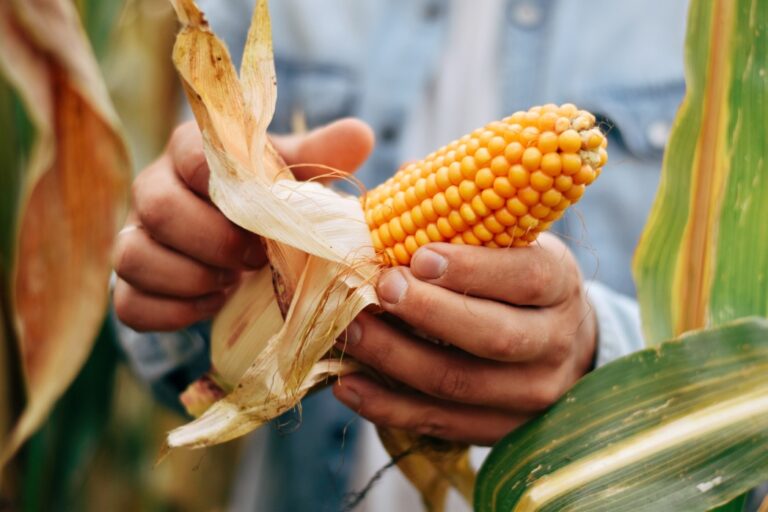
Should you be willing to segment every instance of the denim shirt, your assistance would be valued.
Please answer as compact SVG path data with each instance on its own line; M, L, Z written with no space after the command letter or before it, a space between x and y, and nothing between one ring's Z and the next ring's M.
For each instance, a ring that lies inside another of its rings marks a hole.
M499 118L537 104L571 102L596 114L609 135L609 163L582 200L555 227L576 255L588 284L588 295L597 312L600 334L596 364L602 364L641 347L636 304L617 293L633 296L630 262L657 187L662 154L671 123L684 94L683 48L687 2L683 0L507 0L500 19ZM387 179L401 163L403 125L436 72L446 31L449 2L440 0L274 0L270 2L278 85L278 107L270 130L289 133L294 113L302 112L310 129L348 115L361 118L372 126L378 139L373 154L357 175L368 188ZM325 406L304 406L303 428L287 437L274 428L260 434L271 448L260 456L270 457L283 488L272 478L243 474L236 491L238 508L271 511L337 510L350 478L349 466L339 462L354 446L355 415L332 404L333 399L326 392L310 399L334 408L331 415ZM253 0L200 0L214 31L225 39L236 63L240 61ZM158 350L140 348L154 344L151 334L124 344L135 368L142 374L142 352L153 353L153 375L157 374ZM168 373L178 377L178 362L167 360ZM306 460L315 460L312 470L306 468ZM341 431L348 435L342 450ZM172 343L165 334L163 344Z

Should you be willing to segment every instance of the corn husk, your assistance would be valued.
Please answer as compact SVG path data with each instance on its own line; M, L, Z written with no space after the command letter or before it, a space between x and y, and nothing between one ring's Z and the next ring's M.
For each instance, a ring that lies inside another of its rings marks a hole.
M295 406L314 385L355 366L340 361L322 360L343 330L364 307L377 302L371 282L378 268L359 201L312 182L297 182L267 139L266 130L275 108L276 90L269 21L264 1L257 6L238 78L226 48L208 27L194 2L182 0L173 3L183 25L174 50L174 60L203 135L206 155L211 171L209 189L212 200L231 221L264 237L273 280L257 273L249 277L214 323L213 379L228 394L216 402L198 419L169 433L168 446L209 446L244 434ZM231 362L246 359L234 354L251 355L247 368ZM285 322L275 317L284 310Z
M22 175L21 190L3 191L4 196L19 197L12 248L2 248L0 272L10 276L9 322L14 340L17 344L25 388L25 405L0 449L0 467L8 461L24 441L39 427L54 403L72 381L88 355L107 308L111 247L127 205L127 191L130 173L127 152L118 129L118 121L75 7L66 0L5 1L0 2L0 71L19 95L25 114L34 129L34 140L23 167L2 170Z

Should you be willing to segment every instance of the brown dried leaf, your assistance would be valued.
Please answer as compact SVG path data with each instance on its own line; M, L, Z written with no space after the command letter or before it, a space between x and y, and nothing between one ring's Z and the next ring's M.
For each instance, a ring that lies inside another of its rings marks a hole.
M21 444L41 423L56 400L74 378L89 353L107 306L111 246L125 210L130 172L127 154L117 127L117 119L75 9L70 2L62 0L34 0L25 2L0 2L0 68L18 92L35 127L37 136L24 177L24 190L12 280L12 320L19 345L27 388L27 404L0 456L0 463L7 461Z

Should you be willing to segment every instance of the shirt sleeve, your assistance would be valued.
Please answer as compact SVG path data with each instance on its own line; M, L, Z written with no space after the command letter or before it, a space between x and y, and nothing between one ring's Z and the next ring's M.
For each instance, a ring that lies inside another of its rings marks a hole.
M587 297L595 310L598 326L598 332L597 351L595 359L595 366L600 367L618 358L644 348L644 341L641 329L639 309L637 302L629 297L618 293L595 281L587 281L585 285L587 292Z
M160 402L180 412L184 411L179 399L180 393L192 382L203 375L210 368L209 345L210 322L202 322L176 332L138 332L123 324L113 314L112 317L117 333L118 342L134 374L146 384Z

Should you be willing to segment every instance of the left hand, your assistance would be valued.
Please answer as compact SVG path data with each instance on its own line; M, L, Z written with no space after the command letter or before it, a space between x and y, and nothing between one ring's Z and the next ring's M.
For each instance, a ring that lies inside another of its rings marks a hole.
M382 307L425 334L450 344L444 347L402 331L368 312L359 315L338 344L347 354L404 385L394 388L359 374L344 376L333 390L338 399L373 423L442 438L484 445L493 444L511 430L549 406L591 368L596 346L596 318L586 296L581 276L573 255L557 237L544 233L531 247L503 249L432 243L415 253L410 266L387 270L380 278L377 287Z

